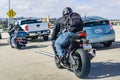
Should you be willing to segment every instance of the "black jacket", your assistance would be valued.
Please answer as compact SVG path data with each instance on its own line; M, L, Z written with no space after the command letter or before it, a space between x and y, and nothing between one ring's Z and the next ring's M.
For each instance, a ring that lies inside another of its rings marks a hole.
M18 25L15 26L11 26L9 29L8 33L10 34L14 34L14 31L19 28L21 27Z
M53 30L52 35L51 38L52 36L51 40L56 40L58 36L58 34L62 32L62 31L67 25L67 19L66 21L67 15L66 17L62 17L60 18L56 21L56 25L54 29ZM81 25L78 27L71 27L70 31L75 33L79 31L82 31L83 29L83 23L81 18Z
M56 40L56 39L62 28L66 25L66 21L64 17L59 18L56 22L56 25L54 29L53 30L51 38L51 40Z

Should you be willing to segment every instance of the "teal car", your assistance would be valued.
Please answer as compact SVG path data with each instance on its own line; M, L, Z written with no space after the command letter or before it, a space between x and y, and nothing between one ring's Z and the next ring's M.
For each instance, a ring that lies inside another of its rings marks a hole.
M82 18L84 25L84 29L87 33L87 40L89 40L91 44L92 42L94 44L95 43L99 43L104 45L102 46L109 47L110 47L115 40L115 32L112 26L113 25L111 25L109 20L98 16L87 16L89 17L84 17Z

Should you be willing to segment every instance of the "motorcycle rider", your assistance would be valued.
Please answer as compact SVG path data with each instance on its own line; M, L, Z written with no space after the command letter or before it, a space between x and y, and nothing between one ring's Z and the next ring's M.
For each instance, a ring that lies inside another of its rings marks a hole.
M10 37L9 38L9 42L11 40L14 35L14 31L19 28L21 27L19 26L18 22L15 22L15 25L11 24L10 25L8 32Z
M83 29L83 23L81 18L80 17L81 25L78 26L80 27L72 27L71 31L67 31L66 26L67 28L67 19L69 15L73 13L73 10L69 7L67 7L63 9L63 16L56 21L56 25L53 31L51 40L53 40L53 45L55 48L58 56L60 60L63 60L64 58L65 52L63 48L64 47L70 44L69 41L75 34L76 32L84 30Z

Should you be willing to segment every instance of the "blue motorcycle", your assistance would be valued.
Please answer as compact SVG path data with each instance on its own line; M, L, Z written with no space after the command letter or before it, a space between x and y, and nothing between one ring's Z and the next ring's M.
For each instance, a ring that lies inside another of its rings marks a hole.
M11 48L15 48L20 49L23 47L26 47L27 41L27 36L28 36L27 32L26 32L22 30L18 29L19 30L15 30L14 32L15 33L10 35L11 39L10 40L10 44Z

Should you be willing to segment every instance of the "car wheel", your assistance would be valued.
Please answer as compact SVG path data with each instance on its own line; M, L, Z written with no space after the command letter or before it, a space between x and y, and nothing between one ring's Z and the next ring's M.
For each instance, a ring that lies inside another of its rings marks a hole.
M49 38L48 36L43 36L43 38L46 42Z
M38 37L39 36L35 36L30 39L35 40L38 38Z
M112 42L106 42L102 44L106 47L110 47L112 44Z

